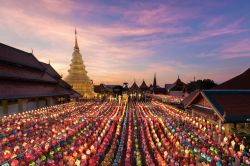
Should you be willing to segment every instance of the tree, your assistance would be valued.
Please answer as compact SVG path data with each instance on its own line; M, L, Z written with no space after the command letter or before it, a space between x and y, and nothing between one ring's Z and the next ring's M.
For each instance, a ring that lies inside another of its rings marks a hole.
M191 82L187 84L187 89L189 94L190 93L195 90L210 89L218 85L212 80L210 79L205 79L203 80L191 81Z
M210 79L205 79L203 80L202 89L210 89L215 87L216 86L218 85L212 80Z

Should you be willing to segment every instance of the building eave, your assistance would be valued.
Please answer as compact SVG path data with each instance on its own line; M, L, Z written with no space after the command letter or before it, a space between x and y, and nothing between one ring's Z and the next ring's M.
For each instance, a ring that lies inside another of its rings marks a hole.
M190 105L194 100L200 93L200 91L198 91L191 99L186 105L187 106L184 105L185 110L189 105L190 107Z
M204 93L203 91L200 92L201 94L208 102L213 109L220 119L220 120L224 122L225 120L226 119L222 116L224 115L221 115L219 111L216 107Z

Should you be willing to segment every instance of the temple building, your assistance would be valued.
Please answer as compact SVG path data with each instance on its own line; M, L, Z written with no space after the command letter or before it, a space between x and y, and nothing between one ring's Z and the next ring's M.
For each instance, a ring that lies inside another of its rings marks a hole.
M219 129L221 130L223 125L227 133L239 130L242 132L250 133L250 111L249 113L250 107L249 105L250 101L250 68L238 76L237 76L225 82L210 90L196 91L192 93L183 101L184 107L186 110L190 110L194 114L198 116L204 117L212 123L219 123Z
M9 115L17 113L21 113L25 111L53 105L64 102L68 101L72 98L81 96L73 90L71 86L61 79L61 77L50 64L48 64L38 61L36 57L31 53L25 52L21 50L8 46L4 44L0 43L0 116L5 115Z
M178 77L177 79L174 83L170 84L165 84L165 88L166 88L168 92L173 91L184 91L186 87L186 84L181 80L179 76Z
M148 86L147 86L144 80L143 80L142 84L140 86L141 91L146 93L147 91L149 94L150 90Z
M156 75L156 73L154 73L153 88L157 88Z
M137 100L141 99L142 95L142 91L141 90L137 84L135 80L134 82L131 87L130 86L128 93L130 102L131 101L139 101Z
M150 89L153 94L167 94L167 93L166 89L161 87L158 85L157 86L156 74L157 73L154 74L153 85L150 86Z
M85 66L83 62L82 56L79 49L77 39L77 34L75 29L75 44L71 62L67 77L66 76L65 81L71 85L75 91L79 92L83 97L84 98L93 98L94 96L94 89L93 84L89 77L87 76L87 72L85 68Z

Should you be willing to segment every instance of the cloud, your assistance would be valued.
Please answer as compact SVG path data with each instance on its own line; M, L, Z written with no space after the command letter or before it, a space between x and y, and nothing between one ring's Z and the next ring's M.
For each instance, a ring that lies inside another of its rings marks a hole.
M104 82L109 83L128 81L132 78L136 78L145 76L145 74L150 74L158 65L154 66L150 65L146 67L141 63L148 63L147 58L152 56L156 53L150 48L152 45L156 45L160 41L152 39L148 41L143 37L151 34L164 32L168 33L172 33L179 30L178 29L158 28L135 28L127 26L117 25L107 27L103 27L99 25L83 24L78 27L78 41L80 48L88 74L93 81L96 83ZM23 38L30 37L34 40L44 41L46 45L44 46L31 43L29 47L33 47L34 53L40 60L48 63L49 59L51 63L57 70L61 74L65 77L70 63L72 48L74 44L73 27L71 23L66 21L47 17L47 16L34 17L20 10L13 11L3 7L0 13L7 17L0 19L1 23L5 24L17 34ZM144 38L144 40L139 41L135 41L127 40L129 41L116 42L114 39L125 36L140 36ZM23 44L20 49L27 50L27 44ZM11 44L15 46L20 44ZM140 59L146 59L145 61ZM166 65L164 68L167 69Z
M124 63L134 63L133 60L140 58L145 58L152 55L153 51L145 47L149 44L141 42L139 44L124 42L116 42L114 38L125 36L146 35L160 31L163 29L132 29L129 27L116 26L104 27L97 25L86 24L82 23L78 28L78 39L81 51L90 76L95 80L103 79L105 82L105 77L112 75L115 70L119 71L120 66ZM48 62L49 58L56 69L65 76L70 62L72 50L74 43L74 38L73 34L74 26L72 26L72 22L53 18L46 15L42 15L39 17L34 17L28 13L18 8L13 13L13 9L7 8L2 6L0 9L0 13L3 17L0 18L0 23L13 31L23 40L30 38L35 41L44 42L44 45L35 44L31 42L29 46L18 41L10 42L12 46L25 50L29 47L29 52L31 47L33 47L35 55L42 61Z
M185 42L195 42L207 39L213 37L215 37L225 35L233 35L241 33L247 31L247 30L240 27L240 25L242 21L242 19L240 19L232 23L227 25L220 28L213 29L209 29L202 31L199 33L190 37L183 38L182 41ZM213 24L212 22L211 24Z
M245 31L241 26L240 21L227 24L223 27L219 25L215 27L220 21L224 21L224 16L208 20L196 33L191 29L193 21L200 17L201 10L189 3L188 9L185 5L170 3L150 1L144 2L128 2L122 1L114 4L104 3L100 1L73 1L69 0L55 1L46 0L36 1L25 1L2 1L0 8L0 24L5 26L0 27L1 42L2 42L29 52L33 48L35 56L40 60L46 62L50 61L60 74L66 76L72 54L74 42L74 27L77 26L78 36L78 41L85 65L89 76L97 84L101 82L106 83L121 83L125 81L133 82L133 77L139 82L144 78L148 83L152 82L153 73L157 70L157 74L161 79L158 83L162 85L166 82L171 82L175 81L178 74L187 74L193 70L201 71L196 66L189 62L185 62L186 57L178 52L188 42L192 42L201 41L212 37L225 35L238 34ZM234 54L239 47L232 50L226 50L226 45L224 52ZM189 77L183 77L184 80L189 80ZM189 34L193 36L182 38ZM245 52L240 56L247 56ZM246 47L244 46L245 51L248 51ZM160 63L155 61L160 59Z
M43 11L46 10L53 13L62 14L68 14L72 12L73 11L78 9L78 6L73 2L75 1L67 0L62 0L58 1L50 0L40 0L40 2L38 1L35 3L32 4L36 4L40 6L39 8L41 9L42 7ZM85 9L87 9L86 7Z
M171 26L179 24L179 22L183 22L183 21L192 19L197 17L197 12L198 11L194 10L191 12L186 9L182 7L179 7L179 5L171 5L166 3L162 4L161 2L161 4L154 2L150 2L146 3L142 3L144 4L139 3L136 5L132 5L132 10L128 10L124 12L123 19L127 21L131 22L137 25L155 26L164 25Z
M208 28L212 28L217 27L222 24L222 23L225 19L225 17L223 16L217 16L215 17L214 17L205 21L203 24L204 27Z
M225 45L221 52L221 58L225 59L238 58L245 58L249 57L250 59L250 39L244 39L244 40L233 42Z
M200 58L213 58L218 56L218 52L210 51L212 52L203 52L195 56L195 57Z
M250 46L249 48L250 43L250 39L244 39L237 41L238 40L229 41L226 43L219 45L219 47L215 49L209 50L206 52L199 53L199 54L194 57L200 58L213 59L220 60L229 59L248 58L250 57Z

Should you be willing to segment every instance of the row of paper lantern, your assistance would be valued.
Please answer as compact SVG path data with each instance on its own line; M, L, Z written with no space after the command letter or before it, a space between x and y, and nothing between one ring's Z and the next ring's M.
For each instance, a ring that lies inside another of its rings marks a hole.
M206 142L203 142L203 144L208 145L211 147L212 147L213 150L207 151L206 148L202 148L203 152L202 153L202 157L205 159L203 160L207 159L207 161L211 162L212 158L211 159L211 155L214 156L214 160L219 160L218 153L218 151L222 151L223 153L223 155L225 155L227 151L226 149L221 147L218 143L211 141L210 142L208 141L209 144L206 144ZM192 141L192 145L194 146L197 139L198 140L202 143L201 138L205 138L201 136L207 136L207 132L200 130L200 128L198 128L198 133L190 131L188 134L192 137L190 138L185 137L187 138L185 139L189 140L189 142L194 138L195 138L195 142ZM173 109L171 107L167 106L172 109L171 110L171 111L175 111L173 115L173 113L167 113L165 114L169 117L166 119L170 120L171 119L177 119L175 115L178 114L179 110ZM166 124L170 126L168 127L174 132L178 128L175 123L172 123L172 124L166 121L165 125ZM245 145L241 144L241 148L238 154L238 157L241 157L241 152L244 148L244 146ZM204 123L204 120L201 120L199 119L198 123ZM191 124L198 126L196 125L197 121L196 123L191 123L188 125L193 125ZM229 157L233 157L231 156L224 156L224 158ZM166 110L170 111L170 109L168 109ZM198 118L194 118L192 119L196 119ZM170 116L171 116L173 117L170 118ZM182 134L184 133L183 131ZM178 120L180 120L179 118ZM209 138L208 136L207 138ZM222 155L221 157L223 157ZM216 130L216 127L215 128ZM205 157L207 158L204 158Z
M42 142L42 144L49 141L46 141L54 137L55 135L51 134L56 130L53 128L52 127L52 132L50 132L46 133L46 131L43 127L43 130L41 131L43 134L41 139L36 139L36 141L33 140L35 139L30 140L32 141L28 143L24 142L22 146L14 146L20 148L15 148L14 150L22 148L26 151L33 147L35 147L40 143ZM76 129L69 130L70 128L70 126L67 126L68 124L75 125L78 123L74 123L80 121L75 119L76 118L70 118L66 121L65 125L68 127L65 127L61 126L60 130L62 131L63 135L67 136L71 136L72 134L76 133ZM11 157L15 157L16 153L12 153L15 151L9 151L12 150L7 147L9 146L4 146L5 150L3 151L4 155L4 160L8 160L10 156L7 154L11 154ZM48 149L48 144L45 143L44 146L45 149ZM39 133L36 133L36 137L39 138ZM60 123L57 125L61 125L65 123ZM27 137L22 136L21 139L25 138ZM49 139L46 140L45 138L44 140L45 136ZM98 112L98 110L94 110L97 112ZM81 118L81 116L78 117ZM34 133L36 132L34 131L33 131ZM79 113L81 113L80 111ZM61 138L63 138L62 136ZM27 139L23 139L25 140ZM47 134L44 134L45 133Z
M20 115L3 118L1 131L4 131L4 136L1 140L2 156L4 157L3 161L11 160L12 165L19 165L45 163L52 165L60 164L77 165L119 165L123 160L122 156L125 156L124 160L127 165L131 164L133 157L137 165L141 165L144 158L146 163L164 165L178 163L195 163L195 158L200 157L204 162L211 163L220 162L224 158L229 157L233 158L237 157L241 158L245 152L245 146L237 137L233 138L228 136L223 138L222 144L218 144L209 136L204 128L211 124L203 119L191 116L186 113L165 104L163 105L156 102L151 104L147 103L120 105L114 102L104 103L87 102L83 103L68 104L51 107L45 109L30 112L31 115L25 114L25 118ZM240 151L234 151L235 144L240 144ZM20 127L14 127L19 117L21 123L17 123ZM215 125L208 130L216 130ZM140 148L144 148L142 154Z

